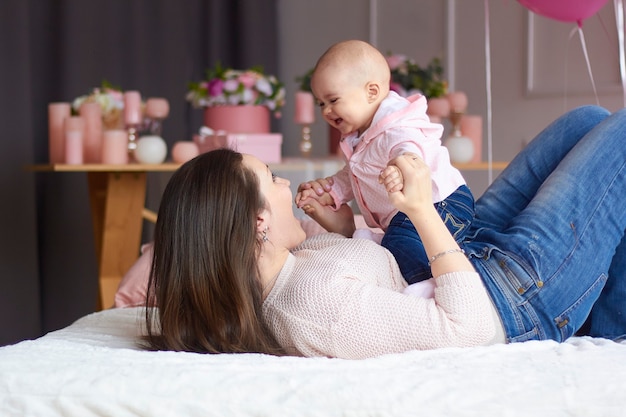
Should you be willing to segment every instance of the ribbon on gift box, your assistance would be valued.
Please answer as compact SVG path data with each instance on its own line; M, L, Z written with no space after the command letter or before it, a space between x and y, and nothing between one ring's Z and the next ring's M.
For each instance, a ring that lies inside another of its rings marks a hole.
M207 126L202 126L199 130L198 134L193 136L194 141L198 146L200 153L202 153L225 146L228 132L221 130L215 130Z
M242 153L254 155L262 161L266 163L279 163L281 160L281 154L282 134L278 133L234 133L221 130L215 130L207 126L202 126L199 131L199 134L194 135L194 139L201 154L212 150L226 147Z

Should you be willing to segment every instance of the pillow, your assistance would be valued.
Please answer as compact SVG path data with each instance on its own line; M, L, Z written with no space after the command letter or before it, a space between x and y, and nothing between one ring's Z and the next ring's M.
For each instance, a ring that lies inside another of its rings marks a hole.
M123 277L114 298L114 307L117 308L142 306L145 305L145 299L147 288L153 253L153 243L148 243L141 246L141 255L137 261L130 268Z

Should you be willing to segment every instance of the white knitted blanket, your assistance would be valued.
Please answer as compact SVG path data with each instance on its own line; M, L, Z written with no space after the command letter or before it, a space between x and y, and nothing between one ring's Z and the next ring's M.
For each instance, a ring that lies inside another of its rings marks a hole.
M68 327L38 339L0 348L0 416L62 416L66 417L113 416L203 416L438 416L618 416L626 411L626 344L601 339L574 338L563 344L548 341L474 348L416 351L362 360L315 358L275 357L257 354L204 355L187 353L142 351L137 345L143 309L139 308L106 310L86 316Z

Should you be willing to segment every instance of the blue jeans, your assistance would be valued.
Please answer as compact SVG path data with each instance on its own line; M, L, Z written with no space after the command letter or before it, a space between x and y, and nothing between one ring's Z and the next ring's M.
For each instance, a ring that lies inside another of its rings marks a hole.
M626 333L626 108L613 114L596 106L584 106L568 112L545 129L519 154L476 202L476 217L464 242L464 249L483 280L501 317L508 340L514 342L535 339L550 339L562 341L574 334L591 313L589 335L615 339Z
M398 212L392 219L382 239L381 245L389 250L394 256L407 283L411 284L428 279L432 276L427 257L422 241L412 223L404 213ZM437 211L455 240L460 243L468 231L474 216L474 198L469 188L464 184L444 200L434 204Z

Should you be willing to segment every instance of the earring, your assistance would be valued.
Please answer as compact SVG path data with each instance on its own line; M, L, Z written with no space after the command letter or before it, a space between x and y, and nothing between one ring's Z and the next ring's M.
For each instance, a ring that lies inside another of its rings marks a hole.
M268 227L266 226L262 233L262 239L263 243L265 243L269 241L269 239L267 235Z

